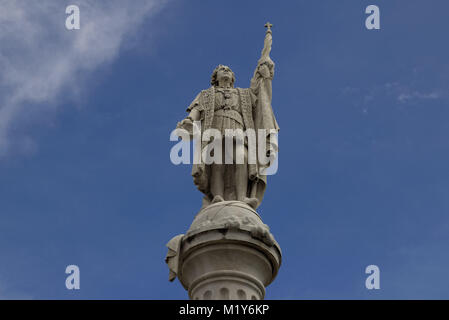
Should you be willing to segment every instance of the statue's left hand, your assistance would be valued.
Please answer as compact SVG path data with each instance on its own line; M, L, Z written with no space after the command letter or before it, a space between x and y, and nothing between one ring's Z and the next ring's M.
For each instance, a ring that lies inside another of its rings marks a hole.
M258 70L259 74L264 78L270 78L273 76L273 72L274 64L271 60L266 60L262 62L260 62Z
M259 67L259 72L263 78L269 78L270 76L270 71L267 66L268 65L264 64Z

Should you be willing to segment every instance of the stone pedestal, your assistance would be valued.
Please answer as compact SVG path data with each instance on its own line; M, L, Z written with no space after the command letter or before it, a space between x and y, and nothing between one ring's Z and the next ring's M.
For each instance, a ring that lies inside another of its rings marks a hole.
M265 295L265 287L271 283L275 278L281 263L281 249L269 231L268 226L263 223L257 212L247 205L238 201L224 201L209 206L198 213L187 233L174 238L168 243L169 251L166 260L169 266L171 274L171 281L177 275L181 283L188 292L191 299L202 300L220 299L225 300L238 300L263 299Z

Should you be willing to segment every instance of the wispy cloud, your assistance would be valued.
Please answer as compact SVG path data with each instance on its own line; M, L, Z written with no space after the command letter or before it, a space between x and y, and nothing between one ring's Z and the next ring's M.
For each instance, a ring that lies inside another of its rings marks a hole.
M397 96L397 100L403 103L413 100L417 99L420 100L429 100L427 99L433 100L442 98L442 93L435 91L427 93L423 92L415 91L407 93L401 93Z
M356 104L361 106L364 112L367 112L369 106L377 103L380 99L384 101L389 101L393 103L397 103L402 105L423 103L431 101L445 100L449 99L449 85L443 81L438 82L436 85L434 79L424 78L420 78L420 82L418 84L416 80L418 76L414 70L414 73L409 80L393 81L365 88L348 86L341 89L341 94L344 96L353 98ZM426 82L435 84L435 87L429 89L428 87L424 85Z
M72 3L50 0L33 1L21 0L2 0L0 6L0 158L13 150L26 151L33 148L35 142L27 136L20 136L15 133L23 115L38 115L40 111L47 111L57 106L59 98L66 88L73 90L82 90L81 79L99 67L114 60L118 55L127 36L136 32L141 24L159 10L167 2L163 0L135 0L131 1L111 0L106 1L88 0L79 0L72 2L80 7L81 15L81 30L68 31L65 27L65 7Z
M427 91L424 89L416 88L416 85L406 84L402 84L398 82L391 82L377 88L378 93L387 95L394 98L401 103L416 102L422 100L433 100L442 99L446 98L448 89L446 92L441 88L432 89Z

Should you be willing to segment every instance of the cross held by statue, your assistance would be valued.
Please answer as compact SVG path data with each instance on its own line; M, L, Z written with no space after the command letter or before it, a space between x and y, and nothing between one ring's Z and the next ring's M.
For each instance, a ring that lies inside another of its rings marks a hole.
M267 33L270 32L271 32L271 28L273 25L269 22L268 22L263 26L267 28Z

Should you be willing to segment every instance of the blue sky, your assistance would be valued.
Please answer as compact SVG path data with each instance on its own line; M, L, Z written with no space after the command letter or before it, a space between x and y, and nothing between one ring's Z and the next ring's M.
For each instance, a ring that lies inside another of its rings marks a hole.
M275 281L267 289L267 299L449 299L449 110L449 45L447 41L449 4L446 0L305 1L144 1L98 3L94 1L43 1L31 5L28 1L0 0L0 244L0 298L55 299L184 299L188 296L178 281L168 283L168 270L164 262L167 241L188 228L201 203L201 196L192 183L189 166L171 165L169 133L185 115L185 109L199 91L208 87L211 72L217 64L228 64L237 76L236 86L247 87L262 49L265 21L274 23L272 57L277 66L273 87L273 106L280 128L279 173L269 178L267 193L259 211L283 249L283 264ZM71 292L65 288L65 266L76 263L81 268L81 290ZM81 11L81 30L65 30L65 6L78 3ZM369 31L365 28L365 9L371 3L381 7L381 30ZM380 290L365 289L365 266L376 264L381 270Z

